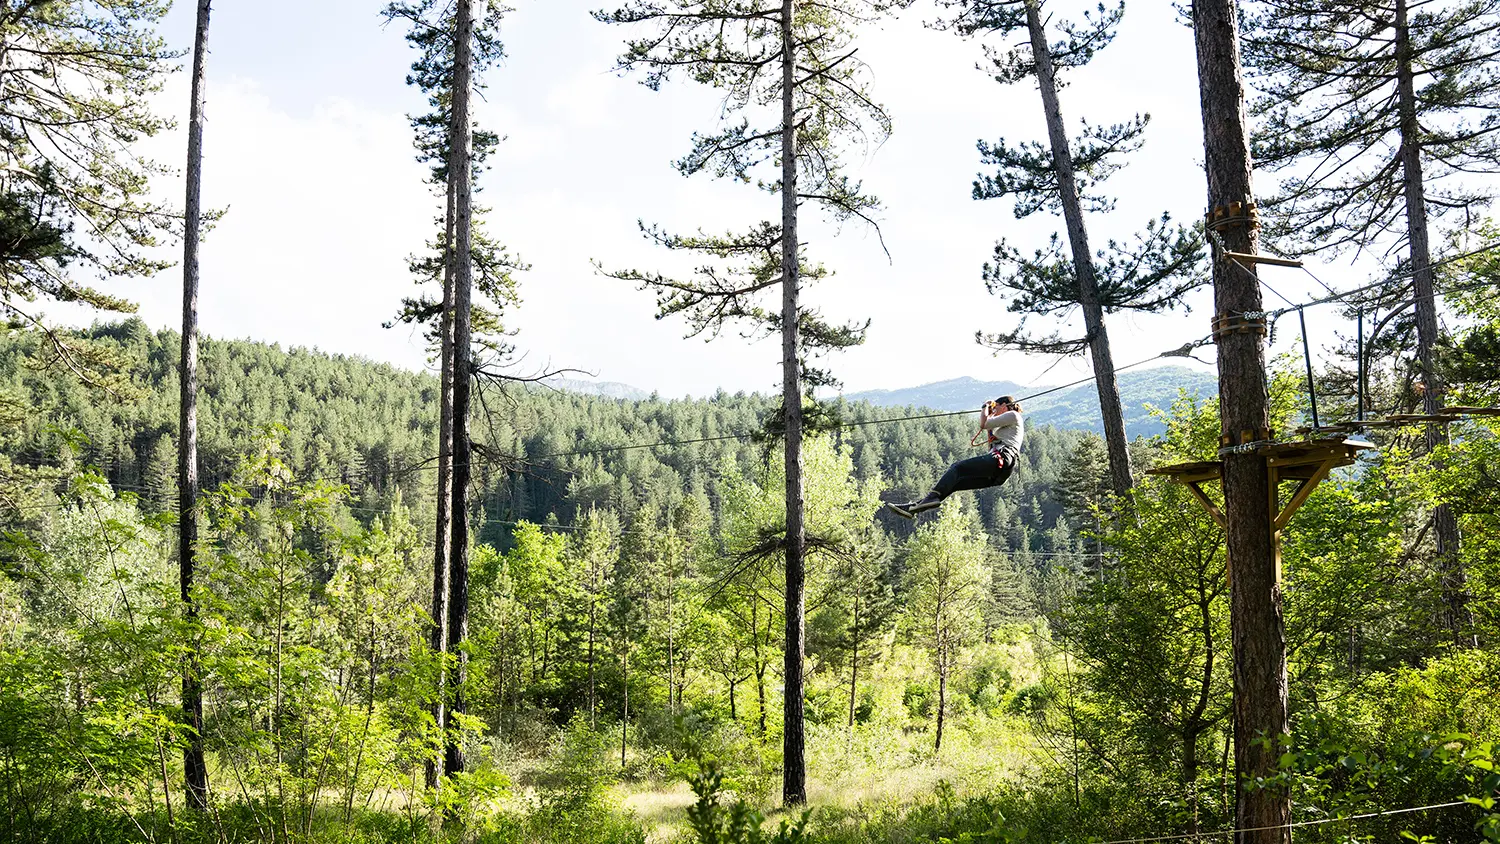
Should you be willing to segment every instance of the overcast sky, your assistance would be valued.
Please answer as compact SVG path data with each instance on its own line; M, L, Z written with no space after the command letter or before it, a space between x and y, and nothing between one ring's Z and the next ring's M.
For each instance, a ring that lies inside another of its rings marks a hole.
M373 0L219 0L210 32L204 178L205 202L228 213L204 241L200 324L207 335L312 347L419 368L428 365L419 338L406 328L382 329L412 287L404 262L431 235L437 205L413 156L407 116L425 104L403 81L413 56L398 26L383 27ZM777 389L779 343L688 339L681 319L655 320L653 295L595 273L591 260L612 267L665 268L670 260L639 237L637 219L680 231L728 229L779 216L779 199L750 187L677 174L669 165L688 148L692 132L715 127L720 103L713 91L683 80L653 92L611 70L626 32L595 22L588 13L603 0L516 0L502 34L510 57L488 75L477 121L507 137L481 180L492 232L534 267L520 277L522 304L509 318L528 369L569 366L667 395ZM1035 85L1001 86L976 69L982 45L925 26L938 12L921 1L901 17L859 35L860 53L874 72L874 93L894 118L895 132L883 146L850 156L853 174L884 201L882 226L890 260L868 229L812 223L803 234L811 256L836 272L805 295L830 318L873 319L868 342L829 361L850 391L907 386L958 377L1056 383L1087 375L1087 363L1008 354L996 357L974 343L974 332L1013 326L1015 317L984 289L979 270L1000 236L1025 249L1040 245L1062 222L1042 215L1017 223L1007 200L973 201L969 193L979 166L976 139L1041 140L1045 134ZM1135 0L1114 43L1089 66L1069 74L1062 103L1070 128L1152 114L1145 147L1106 187L1120 200L1114 213L1088 219L1094 244L1127 235L1163 210L1188 223L1202 213L1205 191L1192 38L1165 1ZM1193 312L1150 317L1116 316L1108 322L1117 363L1134 361L1206 335L1212 307L1206 290L1192 298ZM180 270L110 287L138 303L145 321L157 327L180 325ZM156 159L176 164L185 149L186 73L177 75L162 94L162 111L177 115L182 129L148 142ZM178 2L166 22L164 35L175 47L190 48L195 4ZM1314 282L1302 272L1271 269L1278 291L1295 300L1313 294ZM1323 279L1344 287L1366 278L1347 266L1314 267ZM1331 343L1335 326L1328 315L1312 323L1315 338ZM180 201L180 182L160 188ZM1059 11L1088 4L1058 0Z

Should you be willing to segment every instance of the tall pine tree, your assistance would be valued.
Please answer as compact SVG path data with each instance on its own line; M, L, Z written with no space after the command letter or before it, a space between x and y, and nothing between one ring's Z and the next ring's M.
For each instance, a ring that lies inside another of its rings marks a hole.
M171 265L152 250L179 224L178 214L150 197L151 180L165 169L138 154L137 141L166 129L170 122L154 114L151 105L178 54L170 51L153 29L170 5L160 0L49 0L45 2L11 2L0 3L0 324L38 329L47 337L51 360L86 381L104 383L102 370L111 362L106 354L65 335L43 321L35 302L83 303L99 310L121 313L135 310L131 303L84 283L81 278L146 277Z
M180 356L180 416L178 450L179 536L179 580L185 618L190 627L197 623L198 609L194 586L198 532L198 332L199 240L202 218L201 195L202 146L205 96L205 66L211 7L211 0L200 0L197 4L187 159L186 211L184 243L182 332ZM198 810L207 808L209 796L208 771L205 758L204 723L200 662L195 645L185 649L182 685L182 702L188 733L183 751L184 773L189 805Z
M1409 278L1393 305L1414 311L1415 367L1422 383L1417 399L1428 415L1443 407L1446 389L1433 357L1440 340L1431 242L1435 225L1444 220L1466 229L1475 210L1495 197L1495 189L1483 176L1500 173L1500 145L1493 116L1500 107L1500 1L1487 0L1259 0L1251 5L1244 32L1246 60L1263 95L1255 102L1254 157L1260 167L1284 174L1276 196L1266 201L1272 240L1295 254L1336 253L1352 248L1389 256L1405 254L1399 263ZM1432 513L1437 555L1443 574L1445 621L1457 641L1473 643L1465 574L1460 563L1458 524L1449 506L1440 506ZM1425 433L1429 450L1446 441L1446 428L1433 424Z
M840 154L851 138L885 137L891 120L869 93L870 73L853 45L853 27L911 0L725 0L717 2L635 0L614 11L595 14L603 22L650 28L650 34L627 41L620 68L645 71L644 83L655 91L676 72L725 91L725 113L740 118L693 139L692 150L674 166L685 176L703 172L753 183L780 198L780 222L765 220L740 233L679 235L642 225L646 236L661 246L705 260L696 276L682 280L658 273L629 270L610 273L656 291L660 315L682 314L694 333L716 333L732 322L748 322L750 333L781 334L782 348L780 431L784 435L785 505L784 803L806 803L804 700L806 542L803 467L804 404L814 387L832 381L828 373L808 365L812 355L861 343L865 325L831 325L801 301L803 284L827 275L824 267L807 263L798 215L807 204L840 221L856 218L872 224L880 202L844 173ZM765 305L766 292L780 289L780 308ZM769 121L751 126L765 114Z
M1167 213L1152 221L1127 245L1110 240L1107 250L1091 251L1083 212L1112 210L1113 201L1094 190L1121 166L1117 158L1140 148L1148 114L1115 125L1084 125L1082 137L1069 141L1060 105L1057 70L1082 67L1113 39L1125 5L1086 16L1081 24L1059 19L1054 25L1064 38L1049 43L1044 0L945 0L958 14L945 24L962 34L1019 34L1022 41L1004 52L985 46L995 80L1008 85L1035 78L1040 93L1048 132L1047 145L1029 141L1017 145L978 143L983 163L998 167L994 175L981 175L972 188L975 200L1012 197L1017 219L1045 210L1065 217L1067 250L1055 233L1048 246L1029 257L1002 239L996 246L994 262L983 269L988 289L1007 295L1010 311L1030 315L1064 315L1077 306L1082 312L1085 334L1080 338L1029 335L1023 321L1016 329L981 336L981 341L995 348L1061 354L1089 352L1095 375L1114 493L1125 497L1133 486L1127 437L1104 314L1120 310L1155 312L1178 306L1184 293L1204 283L1201 239L1189 229L1170 225Z
M447 732L448 706L461 713L466 656L460 646L466 636L469 538L467 496L472 470L472 444L469 433L471 384L484 360L475 358L470 344L477 335L482 349L503 357L505 351L499 314L516 299L511 271L523 266L478 229L473 198L477 175L499 137L474 129L469 106L479 76L505 56L497 31L508 8L493 0L460 0L452 5L434 0L390 3L383 12L387 20L404 20L411 26L407 39L420 53L407 80L427 93L432 112L411 118L419 159L432 164L430 183L443 189L445 200L439 235L431 255L413 257L409 264L419 282L442 281L441 302L422 296L406 300L398 320L428 325L440 359L441 380L436 538L434 545L431 646L438 654L453 654L454 676L441 675L432 714L440 731ZM442 765L428 764L428 784L436 787L444 770L455 772L465 768L460 741L448 737ZM490 306L473 307L473 293L476 288Z

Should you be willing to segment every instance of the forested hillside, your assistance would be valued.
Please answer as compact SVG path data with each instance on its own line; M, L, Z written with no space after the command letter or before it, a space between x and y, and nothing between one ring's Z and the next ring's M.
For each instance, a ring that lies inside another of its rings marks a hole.
M474 427L484 448L476 497L482 540L504 548L517 521L572 523L591 507L609 508L628 516L650 501L670 501L693 489L718 502L726 478L752 477L766 465L766 447L755 440L774 404L764 396L722 394L706 400L619 400L515 383L476 402ZM359 359L247 342L207 340L204 344L203 421L199 436L205 488L225 483L260 438L275 434L286 463L298 477L348 485L350 513L366 523L398 502L419 518L432 518L433 403L436 379ZM96 467L117 491L139 495L148 512L169 512L175 503L176 333L152 331L133 320L89 330L87 338L119 363L129 382L115 400L27 364L27 355L38 351L36 340L22 335L0 339L0 384L34 411L2 436L3 454L24 467ZM951 461L971 453L972 415L875 424L875 420L930 414L925 408L878 408L865 403L838 403L829 410L847 425L828 433L835 446L849 454L858 481L879 483L888 501L924 492ZM1053 488L1081 435L1042 426L1027 431L1026 465L1013 484L982 492L980 510L987 531L1003 547L1046 552L1068 549L1074 541ZM899 532L906 523L887 518L886 527Z
M623 0L603 9L555 0L255 0L0 0L0 844L1277 844L1500 843L1500 227L1482 216L1500 195L1500 0L1210 0L1152 5L1063 0ZM924 374L979 347L1018 361L1088 360L1089 378L1053 391L968 379L829 399L853 366ZM575 392L527 359L619 354L618 378L650 384L777 384L775 391L667 401L615 383ZM1215 375L1121 363L1211 292L1212 334L1152 359L1214 359ZM274 343L215 339L199 320L229 332L429 362L426 372ZM715 344L700 363L625 299L638 295L673 332ZM912 144L893 144L892 92L922 117ZM153 162L173 130L182 124L186 158ZM1135 169L1166 133L1171 169ZM233 103L226 137L206 121L209 101ZM379 21L410 50L400 62L375 37ZM98 315L91 329L54 322L57 311ZM1352 257L1333 285L1314 270ZM1308 337L1312 308L1337 329ZM1099 53L1134 50L1107 72Z

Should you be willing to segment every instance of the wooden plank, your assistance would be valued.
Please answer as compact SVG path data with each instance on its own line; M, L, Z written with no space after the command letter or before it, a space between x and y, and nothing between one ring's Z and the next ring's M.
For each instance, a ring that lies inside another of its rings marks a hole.
M1454 407L1446 407L1441 410L1442 414L1453 414L1465 416L1500 416L1500 408L1460 406Z
M1288 450L1267 453L1268 466L1284 467L1316 463L1331 459L1338 459L1345 456L1345 451L1330 447L1319 447L1296 451Z
M1449 423L1455 421L1456 416L1448 415L1404 414L1395 414L1388 417L1389 420L1403 424L1444 423Z
M1222 464L1217 461L1199 461L1190 463L1176 464L1147 470L1146 474L1165 476L1179 483L1189 483L1217 479L1221 476Z
M1302 268L1304 263L1298 260L1282 258L1274 256L1225 251L1221 253L1223 258L1251 264L1264 264L1283 267Z

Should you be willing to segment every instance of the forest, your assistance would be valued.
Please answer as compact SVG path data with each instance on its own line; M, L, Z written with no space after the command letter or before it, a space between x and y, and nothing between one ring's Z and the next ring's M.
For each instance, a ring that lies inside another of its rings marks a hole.
M1194 0L1178 10L1196 45L1208 214L1186 226L1163 212L1126 240L1088 237L1116 208L1103 186L1143 144L1150 117L1068 128L1066 82L1115 40L1127 7L1053 0L637 0L578 14L618 37L617 84L709 88L721 101L671 164L683 177L731 181L765 209L726 234L638 225L665 269L595 262L598 273L654 302L662 329L723 343L775 341L779 392L627 400L560 390L526 363L523 290L535 269L502 242L478 183L507 127L480 127L473 104L503 67L506 6L494 0L409 0L369 5L412 49L406 79L431 110L409 118L436 225L405 268L417 287L389 311L426 343L431 371L200 331L200 242L227 213L201 201L212 0L198 0L191 47L161 36L166 0L0 0L0 815L0 840L22 844L370 843L1025 844L1500 842L1500 227L1485 216L1500 174L1500 0ZM839 352L863 344L870 323L829 318L817 298L824 221L879 237L884 205L862 182L853 149L895 131L859 39L904 15L985 48L985 75L1039 96L1046 137L977 142L972 198L1061 223L1046 244L1005 229L972 284L1011 320L973 340L998 354L1087 360L1087 379L1004 398L1020 415L1086 383L1090 403L1027 425L1019 452L979 449L975 410L880 406L838 396ZM1212 334L1142 362L1114 357L1133 316L1181 312L1190 293L1213 292ZM165 169L138 152L172 122L152 109L182 61L191 83L182 205L153 191ZM1274 291L1265 268L1332 254L1367 261L1371 280L1296 302ZM1137 366L1216 356L1217 389L1122 400L1121 383L1160 385L1172 377ZM183 289L181 328L153 327L114 291L122 280ZM999 456L1003 472L913 518L902 514L949 468ZM1304 314L1316 308L1350 326L1314 357ZM95 315L88 326L49 319L54 305Z

